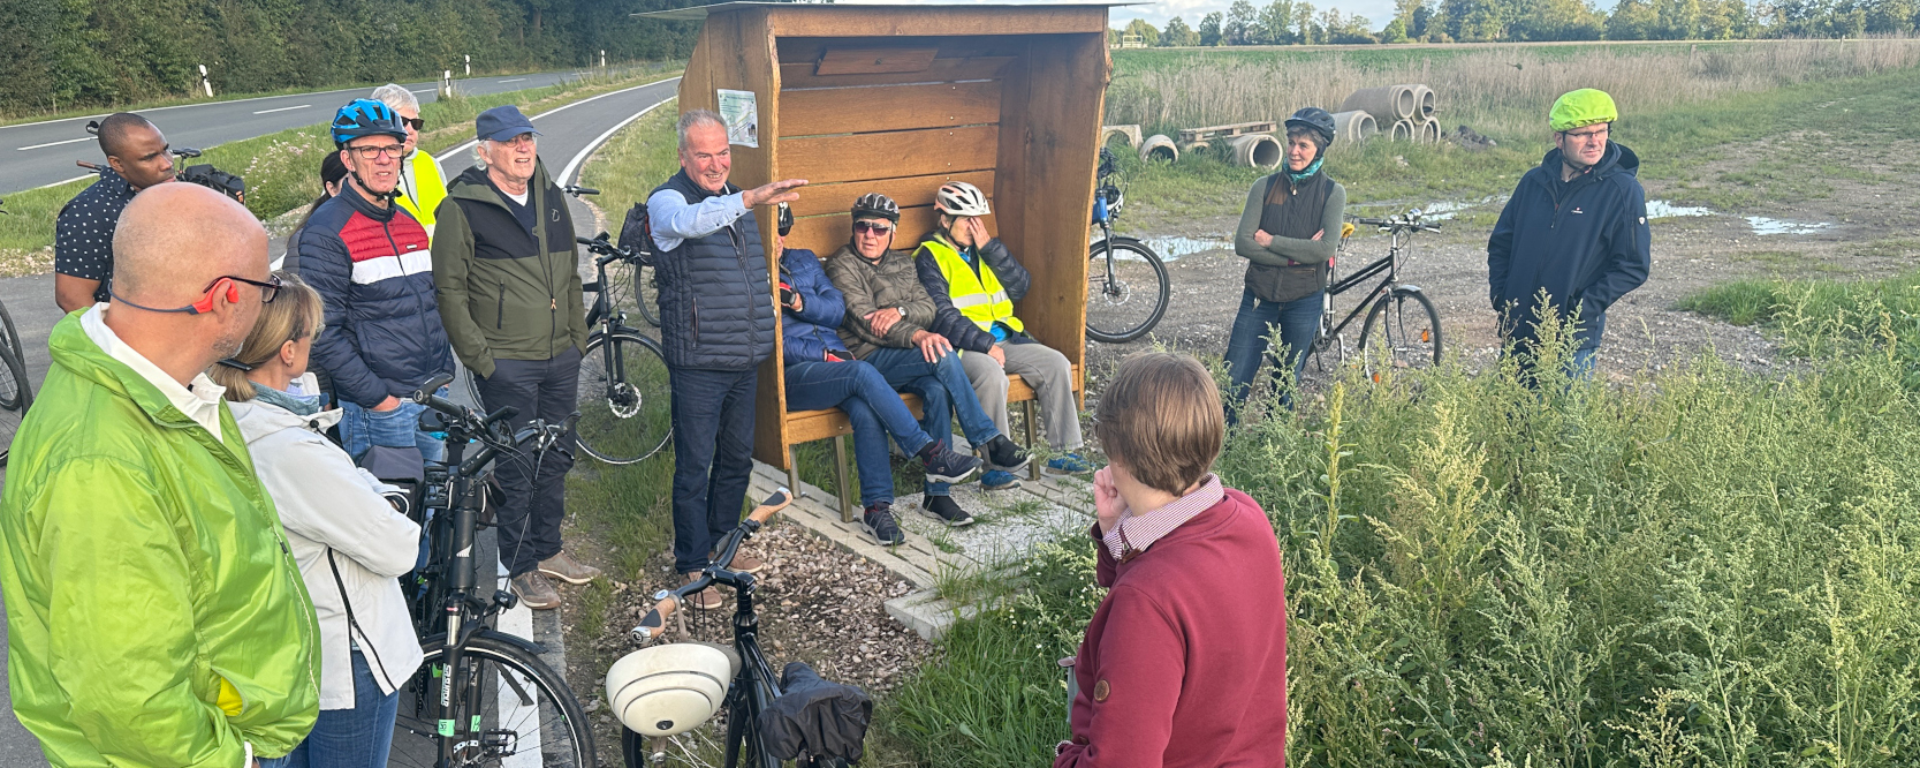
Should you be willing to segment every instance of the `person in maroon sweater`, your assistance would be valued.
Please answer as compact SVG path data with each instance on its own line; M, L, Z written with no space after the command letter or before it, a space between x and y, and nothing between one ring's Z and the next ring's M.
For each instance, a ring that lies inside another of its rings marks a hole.
M1123 362L1100 399L1095 432L1111 463L1094 477L1097 523L1090 533L1098 542L1098 583L1110 590L1090 622L1072 671L1078 688L1071 705L1071 740L1058 745L1054 768L1178 767L1284 767L1286 724L1286 613L1281 556L1273 528L1261 507L1244 493L1224 487L1210 469L1221 449L1224 429L1222 405L1211 375L1195 358L1167 353L1139 353Z

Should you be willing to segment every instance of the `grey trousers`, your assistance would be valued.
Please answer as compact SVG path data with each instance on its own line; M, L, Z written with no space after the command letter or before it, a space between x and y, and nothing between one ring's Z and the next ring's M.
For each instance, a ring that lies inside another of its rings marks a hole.
M1007 396L1009 387L1008 374L1019 375L1038 395L1044 429L1050 445L1059 452L1079 449L1084 443L1080 427L1077 403L1072 387L1071 364L1062 353L1039 343L1008 343L1001 345L1006 357L1005 369L987 353L965 351L960 358L983 409L1001 433L1011 437Z

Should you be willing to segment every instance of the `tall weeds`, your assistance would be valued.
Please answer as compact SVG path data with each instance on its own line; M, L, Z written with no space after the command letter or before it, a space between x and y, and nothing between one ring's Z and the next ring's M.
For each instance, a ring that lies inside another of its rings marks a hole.
M1290 766L1910 766L1920 763L1915 727L1920 708L1920 504L1920 389L1908 384L1907 329L1863 308L1842 325L1795 324L1790 303L1776 322L1813 356L1792 376L1762 379L1709 359L1655 373L1624 389L1554 379L1526 388L1511 367L1477 376L1452 367L1375 384L1356 378L1338 384L1322 412L1243 425L1231 437L1217 469L1230 485L1250 490L1272 516L1289 575ZM1061 632L1092 609L1069 578L1092 552L1077 544L1034 560L1052 578L1032 579L1026 603L963 623L970 644L895 699L907 739L940 765L1037 765L1066 728L1056 669L1006 664L1064 652ZM1021 690L1023 710L1008 717L965 718L949 701L1001 701ZM1052 706L1030 711L1043 692ZM997 659L992 673L973 658Z

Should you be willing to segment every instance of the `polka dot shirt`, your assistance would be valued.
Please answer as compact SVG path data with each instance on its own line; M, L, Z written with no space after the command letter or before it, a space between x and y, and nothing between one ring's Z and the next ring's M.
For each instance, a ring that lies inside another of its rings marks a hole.
M113 267L112 242L119 216L135 193L127 180L108 168L100 180L81 192L63 208L56 221L55 269L57 273L101 282L95 293L95 301L108 301L108 287Z

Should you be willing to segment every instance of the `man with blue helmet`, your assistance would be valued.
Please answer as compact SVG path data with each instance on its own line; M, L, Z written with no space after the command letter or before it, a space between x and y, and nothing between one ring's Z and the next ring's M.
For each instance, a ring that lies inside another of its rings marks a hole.
M444 445L417 427L421 406L402 399L422 383L454 368L449 341L437 309L428 233L411 215L394 203L407 133L393 110L377 100L359 99L339 109L330 129L348 172L347 188L315 210L298 242L302 275L324 300L326 332L315 341L311 357L327 372L344 413L340 426L344 448L358 458L375 445L418 448L426 459L436 460L444 456Z

